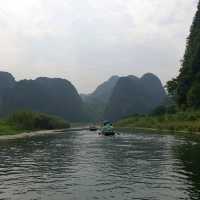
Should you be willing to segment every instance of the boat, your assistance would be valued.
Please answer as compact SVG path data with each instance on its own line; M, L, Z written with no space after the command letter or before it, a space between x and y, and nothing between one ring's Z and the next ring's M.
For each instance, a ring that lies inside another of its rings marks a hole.
M95 126L90 126L89 129L91 131L97 131L99 129Z
M104 132L101 132L100 135L107 136L114 136L115 134L115 132L113 131L108 131Z
M114 136L115 134L115 133L112 123L108 121L106 121L103 123L103 127L101 129L100 135L109 136Z

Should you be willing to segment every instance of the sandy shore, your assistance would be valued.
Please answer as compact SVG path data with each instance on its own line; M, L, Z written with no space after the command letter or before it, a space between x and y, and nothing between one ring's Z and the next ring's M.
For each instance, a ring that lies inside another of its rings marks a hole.
M75 131L86 130L89 128L83 127L80 127L76 128L63 129L51 130L44 130L38 131L26 132L13 135L4 135L0 136L0 141L9 140L14 140L18 139L31 138L39 136L54 135L63 133L67 131Z

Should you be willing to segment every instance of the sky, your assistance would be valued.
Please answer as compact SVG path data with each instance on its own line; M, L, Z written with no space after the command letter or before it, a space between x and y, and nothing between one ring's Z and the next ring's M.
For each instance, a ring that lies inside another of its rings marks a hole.
M173 77L177 76L180 66L180 62L184 53L186 40L197 6L197 0L85 0L5 0L0 0L0 71L7 71L13 74L17 80L24 79L33 79L40 76L57 77L68 79L72 82L80 93L88 93L93 91L97 85L101 83L113 75L119 75L124 76L129 74L140 76L148 72L152 72L159 76L164 84Z

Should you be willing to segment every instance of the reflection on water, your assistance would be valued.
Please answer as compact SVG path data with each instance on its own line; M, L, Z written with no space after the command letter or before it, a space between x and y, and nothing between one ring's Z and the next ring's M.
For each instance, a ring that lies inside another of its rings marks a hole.
M190 198L188 199L200 199L200 143L198 142L190 141L188 141L183 144L179 145L175 147L175 153L177 158L181 160L183 173L187 174L187 182L190 183L190 190L189 188L190 194L189 193Z
M85 200L98 199L117 199L121 200L125 199L150 200L195 199L200 199L200 143L190 140L166 135L146 134L140 133L124 134L114 137L103 137L87 131L81 131L77 132L67 132L61 135L37 138L30 140L19 140L14 142L0 143L0 199L29 200L37 199L48 200L81 199Z

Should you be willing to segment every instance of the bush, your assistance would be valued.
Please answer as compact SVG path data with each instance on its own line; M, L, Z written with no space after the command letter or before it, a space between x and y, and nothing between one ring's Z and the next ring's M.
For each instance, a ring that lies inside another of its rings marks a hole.
M66 121L61 118L46 114L33 112L29 111L24 111L22 112L17 112L9 116L6 120L9 124L15 125L17 128L22 129L28 130L55 129L69 128L71 126Z
M167 112L167 108L164 106L161 106L157 107L157 108L153 110L152 115L155 116L163 115Z
M186 111L184 112L180 112L173 114L168 114L166 113L162 115L157 115L141 116L124 119L116 123L117 128L118 127L129 127L133 128L137 127L146 128L153 128L161 130L164 129L164 130L181 131L199 132L200 130L200 111Z

